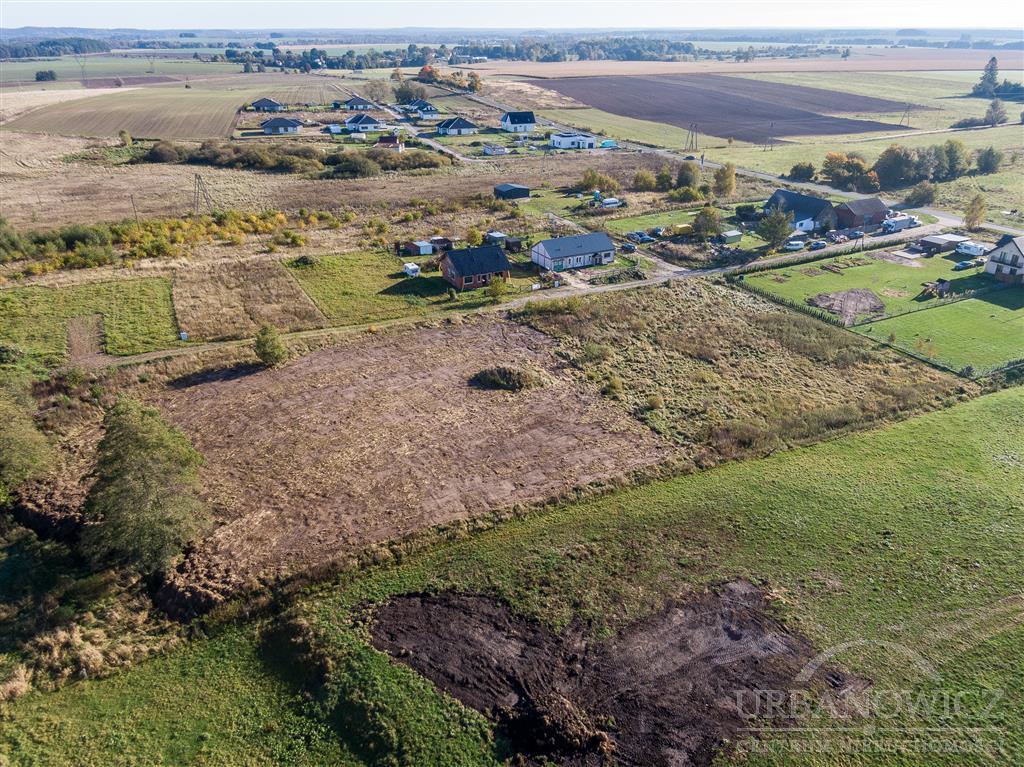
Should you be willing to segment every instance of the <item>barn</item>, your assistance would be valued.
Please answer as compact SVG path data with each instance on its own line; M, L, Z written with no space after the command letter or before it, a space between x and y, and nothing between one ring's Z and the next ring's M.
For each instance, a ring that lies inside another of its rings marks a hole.
M496 199L512 199L529 198L530 194L530 188L523 185L508 183L503 183L495 186L493 192Z
M835 207L838 228L850 229L881 224L889 216L889 208L880 198L876 197L865 198L847 201Z

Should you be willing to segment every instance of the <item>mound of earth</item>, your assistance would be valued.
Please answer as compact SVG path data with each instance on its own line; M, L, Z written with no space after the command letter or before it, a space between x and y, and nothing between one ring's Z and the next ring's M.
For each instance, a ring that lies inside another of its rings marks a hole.
M871 289L856 288L833 293L821 293L806 300L809 305L823 309L840 317L845 325L853 325L859 317L866 315L878 315L884 312L884 304Z
M611 761L626 765L710 765L717 754L750 724L756 697L767 690L787 696L794 690L809 686L838 695L866 684L834 670L821 670L804 686L793 681L816 653L811 643L769 616L763 593L749 582L735 580L685 601L668 604L662 611L627 628L608 641L591 641L578 626L558 634L511 612L507 606L486 596L448 593L400 596L376 609L369 625L374 646L413 668L466 705L490 716L526 762L596 765Z

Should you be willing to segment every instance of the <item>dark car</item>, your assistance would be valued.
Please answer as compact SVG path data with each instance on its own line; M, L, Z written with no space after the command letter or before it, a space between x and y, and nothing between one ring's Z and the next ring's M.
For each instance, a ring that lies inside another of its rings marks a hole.
M626 243L619 246L619 251L626 253L634 253L636 250L636 246L631 243Z
M862 238L866 236L865 232L861 230L856 230L850 233L850 239L858 239Z
M684 159L688 161L691 161L696 160L696 157L693 155L687 155Z
M812 241L809 245L809 250L817 250L822 249L827 247L828 243L824 240L819 239Z
M974 260L967 260L959 262L953 266L953 270L959 271L971 268L975 266Z

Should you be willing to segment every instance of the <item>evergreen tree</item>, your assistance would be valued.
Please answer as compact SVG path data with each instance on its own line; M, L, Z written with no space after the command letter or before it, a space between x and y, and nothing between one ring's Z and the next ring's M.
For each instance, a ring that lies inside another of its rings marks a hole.
M786 212L780 207L774 207L757 223L756 234L767 243L772 250L778 247L788 239L793 230L793 222L792 215Z
M984 69L979 82L972 90L972 94L976 96L981 96L990 98L994 96L998 85L998 63L997 58L993 56L989 60Z

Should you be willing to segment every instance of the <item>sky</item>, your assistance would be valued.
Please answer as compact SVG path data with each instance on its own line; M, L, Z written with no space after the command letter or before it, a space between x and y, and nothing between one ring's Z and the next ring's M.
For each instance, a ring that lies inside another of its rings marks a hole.
M1024 3L1014 0L898 0L669 0L131 0L0 0L0 27L45 26L158 29L207 28L254 29L444 27L554 29L571 28L830 27L882 28L915 27L1024 28Z

